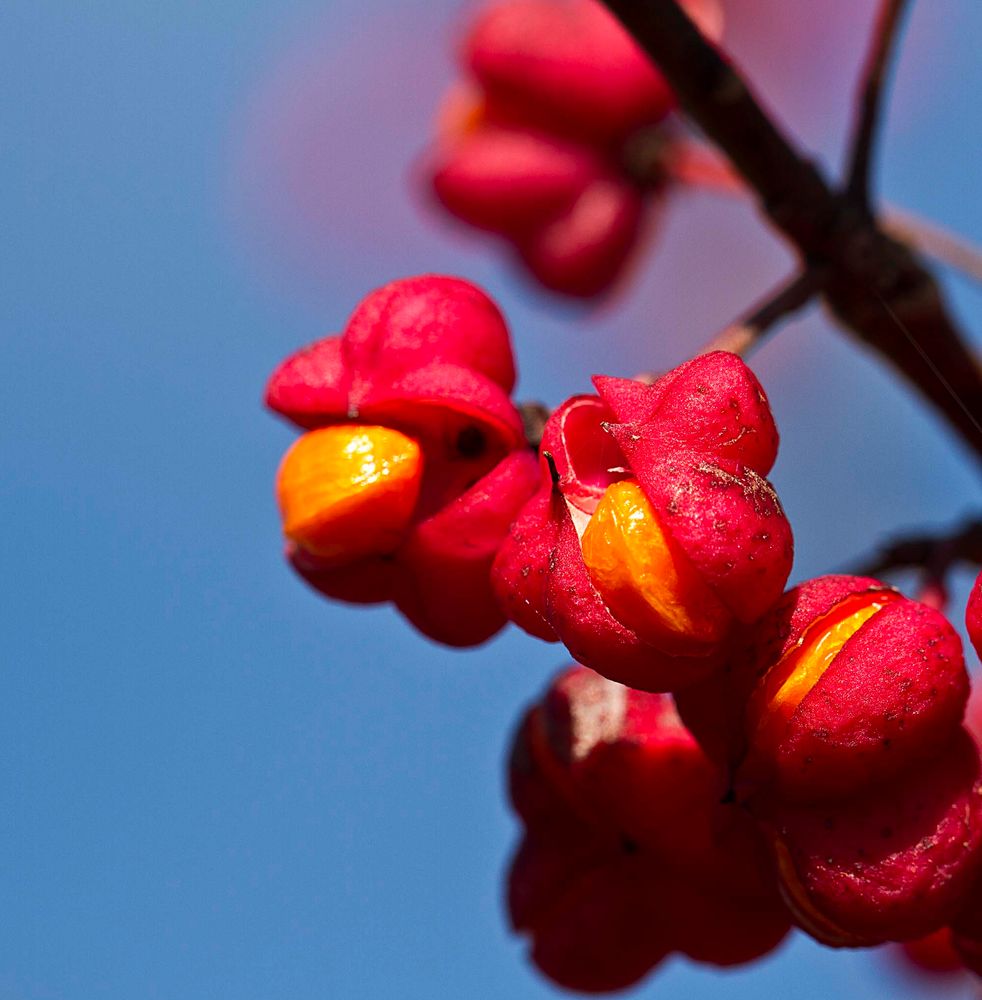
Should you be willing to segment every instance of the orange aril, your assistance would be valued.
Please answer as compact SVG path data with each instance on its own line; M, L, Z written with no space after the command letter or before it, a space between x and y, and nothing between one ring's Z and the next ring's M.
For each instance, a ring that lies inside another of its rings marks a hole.
M766 674L748 703L748 722L751 741L757 746L768 745L779 740L786 724L802 701L828 669L847 641L869 620L898 595L890 592L880 592L846 599L810 626L800 645L787 652Z
M608 486L583 532L581 542L584 561L592 582L612 614L642 639L669 653L699 653L725 637L732 623L732 615L711 590L675 542L667 535L641 488L633 481L621 481Z
M422 478L422 451L416 441L392 429L379 426L339 425L314 430L302 436L288 451L279 468L276 490L286 536L306 551L340 565L366 556L391 554L402 542L414 512Z

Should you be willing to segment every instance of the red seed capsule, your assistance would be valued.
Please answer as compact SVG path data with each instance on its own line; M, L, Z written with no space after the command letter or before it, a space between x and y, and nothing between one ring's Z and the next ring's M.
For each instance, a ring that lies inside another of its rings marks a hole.
M959 730L968 694L968 680L957 635L941 614L879 583L862 578L830 577L809 581L794 590L754 629L754 652L742 669L751 671L755 679L743 713L746 754L738 780L747 789L776 788L780 794L806 800L850 793L900 773L913 763L939 753Z
M269 406L309 432L289 452L279 475L279 493L290 562L301 576L326 596L358 603L393 602L424 633L447 644L465 646L485 641L505 623L490 585L490 566L516 512L532 493L538 478L536 463L525 443L521 419L509 396L516 378L507 329L497 308L483 292L461 279L426 276L394 282L368 296L358 307L341 336L327 338L285 360L271 377L265 397Z
M699 961L724 966L750 961L773 949L787 933L789 915L779 899L763 843L747 813L735 806L721 804L721 776L679 721L669 697L628 689L579 666L561 673L525 717L513 744L510 771L511 799L526 828L509 873L508 902L513 928L530 936L534 963L552 980L573 990L600 991L623 988L640 979L673 950Z
M976 580L970 595L966 610L966 625L969 637L978 655L982 658L982 573L980 573Z
M651 231L672 176L674 137L663 123L676 101L662 76L616 18L597 0L499 0L480 13L465 41L462 58L471 80L454 87L440 114L438 142L429 167L434 192L445 209L469 225L502 236L539 284L561 294L587 299L610 290L623 275L643 235ZM723 24L718 0L686 0L685 7L709 37L718 38Z
M944 927L924 937L906 942L897 949L905 962L915 967L918 971L931 975L947 975L964 970L964 964L954 945L950 928Z
M784 895L800 926L820 941L837 947L916 939L951 923L962 906L982 863L982 790L978 748L963 730L941 756L909 769L890 783L849 798L811 805L774 802L756 811L770 832Z
M597 378L598 396L575 396L556 411L547 423L542 444L542 481L539 494L522 509L495 563L494 580L499 599L511 618L535 635L562 640L577 659L608 677L644 690L677 691L715 674L725 665L736 627L756 620L779 598L792 564L791 528L765 478L776 456L777 434L763 391L748 368L734 355L718 352L689 361L650 385L621 379Z

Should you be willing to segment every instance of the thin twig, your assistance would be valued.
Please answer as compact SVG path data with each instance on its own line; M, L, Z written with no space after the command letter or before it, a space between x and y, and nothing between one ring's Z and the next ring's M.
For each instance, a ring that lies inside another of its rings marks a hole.
M847 195L866 213L870 209L870 177L876 137L881 116L881 101L892 56L896 48L904 15L909 6L907 0L881 0L870 47L861 77L861 86L847 169Z
M896 239L914 246L923 253L982 284L982 248L977 247L964 238L935 223L922 219L906 210L887 206L880 211L881 227Z
M526 401L518 404L518 409L522 420L525 437L530 447L537 451L541 443L545 427L550 415L550 409L539 401Z
M748 192L745 184L729 163L705 143L687 138L674 140L662 156L662 177L666 176L686 186L732 196L746 196Z
M805 266L828 269L822 295L838 321L888 361L937 408L978 459L982 461L982 435L977 418L982 412L982 367L958 329L937 284L912 249L889 236L842 191L834 189L765 112L744 79L700 33L675 0L603 0L660 68L688 116L728 159L756 195L769 222L794 245Z
M887 544L871 556L860 560L847 571L851 574L876 577L894 570L913 568L924 570L932 579L943 580L947 572L957 564L982 565L982 518L976 518L967 521L955 529L948 532L920 534L897 539Z
M822 273L811 269L796 275L784 283L743 317L723 330L697 353L706 354L715 351L727 351L744 356L763 339L764 335L781 321L804 307L813 300L822 287ZM533 449L539 448L550 411L543 403L533 401L519 404L518 408L523 420L526 439ZM653 373L643 373L636 376L637 380L651 384L659 377Z
M699 353L704 354L719 350L728 351L743 356L762 341L765 335L781 321L803 308L812 301L822 287L823 273L816 269L807 269L784 283L741 318L717 334Z

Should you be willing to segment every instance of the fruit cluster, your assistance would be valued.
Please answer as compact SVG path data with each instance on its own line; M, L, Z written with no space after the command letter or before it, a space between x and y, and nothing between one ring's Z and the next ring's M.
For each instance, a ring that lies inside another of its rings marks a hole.
M615 18L596 0L505 0L486 9L474 22L462 46L462 61L471 80L450 92L429 171L434 193L448 211L471 226L503 237L538 283L556 292L585 299L607 291L622 274L643 233L654 222L673 180L674 132L666 123L676 101L665 80ZM718 0L687 0L684 6L708 36L718 39L723 22Z
M533 959L553 980L572 988L593 991L625 987L675 951L718 966L748 961L774 948L792 923L828 946L856 946L916 940L946 928L966 965L982 973L982 775L977 744L962 724L970 687L958 636L941 613L872 578L829 575L784 591L792 565L792 531L767 476L777 456L778 435L763 389L740 358L720 351L698 357L651 381L595 378L596 393L573 396L548 418L535 454L510 396L516 372L505 322L486 294L460 279L429 276L393 282L364 299L341 335L321 340L283 362L267 385L267 403L305 431L283 460L276 483L290 563L307 582L330 597L360 603L391 601L426 635L454 646L480 644L510 620L537 637L562 642L581 665L563 673L525 718L516 736L511 767L512 800L526 828L508 883L513 926L531 937ZM982 577L970 600L966 622L974 644L982 647Z
M728 775L736 796L767 833L783 892L798 925L826 944L857 946L920 937L950 922L967 897L982 860L982 784L977 746L961 725L969 686L958 637L942 615L871 579L827 576L796 587L748 632L742 649L734 649L725 678L679 693L679 713Z
M508 878L508 906L513 928L531 938L533 960L547 976L567 988L593 992L623 988L646 974L673 951L700 962L723 966L748 962L774 949L792 925L768 864L764 843L747 813L734 803L721 803L720 773L681 722L670 697L631 690L578 665L558 675L543 698L526 713L513 742L509 777L512 803L526 828Z
M324 338L285 360L272 375L265 394L268 406L307 431L288 452L279 470L277 489L290 563L311 585L329 597L355 603L393 602L422 632L446 644L466 647L486 640L506 623L494 600L489 569L514 515L538 483L537 466L525 440L521 416L509 397L516 377L507 327L495 304L475 286L454 278L430 276L394 282L368 296L355 311L342 335Z

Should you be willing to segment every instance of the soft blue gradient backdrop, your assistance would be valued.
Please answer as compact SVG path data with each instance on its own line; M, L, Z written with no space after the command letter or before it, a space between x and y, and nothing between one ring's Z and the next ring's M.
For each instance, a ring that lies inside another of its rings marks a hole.
M783 273L788 258L755 229L748 208L693 195L669 212L659 256L649 256L622 302L585 317L529 293L484 245L430 219L411 201L408 168L422 147L437 95L452 74L445 50L457 4L295 0L291 3L7 0L0 6L0 401L4 679L0 696L0 999L13 1000L534 998L551 995L505 930L499 880L516 831L502 795L502 757L512 722L563 656L513 631L466 655L433 647L387 610L350 611L312 596L281 565L271 480L291 432L260 410L262 382L280 356L340 324L362 293L392 277L425 269L457 272L484 283L501 302L515 330L524 394L556 402L599 369L621 374L673 364ZM787 328L754 359L783 427L784 450L775 476L799 538L796 578L831 569L901 526L949 522L979 501L977 481L943 429L883 372L816 318ZM889 197L982 241L982 202L978 195L981 5L972 0L919 3L897 87L881 180ZM881 998L938 994L900 980L879 956L829 953L800 938L764 965L723 976L674 960L638 994L684 997ZM843 113L827 100L799 130L834 159ZM862 37L825 55L831 96L847 95ZM982 329L980 290L947 280L968 329Z

